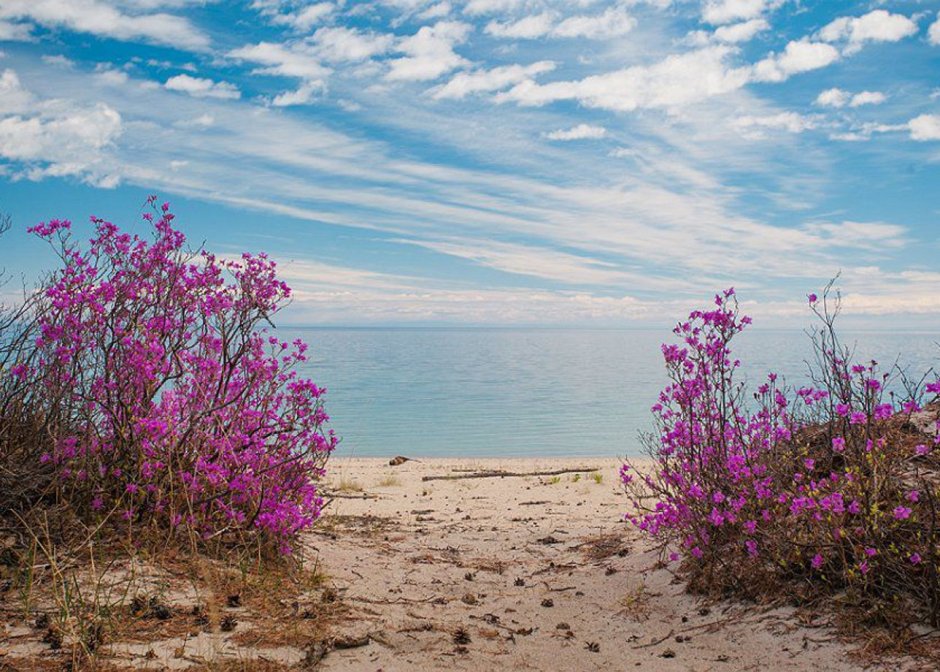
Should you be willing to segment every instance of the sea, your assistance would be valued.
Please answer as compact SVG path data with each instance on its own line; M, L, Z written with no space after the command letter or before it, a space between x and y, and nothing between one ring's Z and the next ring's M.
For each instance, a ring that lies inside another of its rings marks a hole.
M303 338L310 346L310 359L302 372L327 389L325 403L332 429L342 438L336 456L481 457L634 456L644 454L642 435L655 429L650 407L667 381L660 346L672 334L662 329L443 328L280 328L280 335ZM753 330L739 335L733 351L742 362L741 377L755 387L773 370L794 387L808 383L812 346L809 336L801 331ZM934 367L940 369L940 334L923 332L858 332L841 334L845 343L853 347L858 361L878 360L884 366L900 365L914 378Z

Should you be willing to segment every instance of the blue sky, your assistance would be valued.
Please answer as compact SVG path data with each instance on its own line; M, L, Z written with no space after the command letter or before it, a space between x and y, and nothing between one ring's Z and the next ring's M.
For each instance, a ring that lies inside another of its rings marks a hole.
M801 326L806 322L805 296L840 271L848 321L877 328L940 325L940 1L844 2L833 0L568 0L382 0L353 2L145 0L0 0L0 210L11 213L17 227L0 241L0 266L29 280L51 257L24 229L39 220L70 217L83 233L91 213L140 231L139 212L149 192L171 201L188 236L224 253L265 250L277 258L298 295L284 320L304 324L526 324L604 326L669 323L718 289L734 284L759 324Z

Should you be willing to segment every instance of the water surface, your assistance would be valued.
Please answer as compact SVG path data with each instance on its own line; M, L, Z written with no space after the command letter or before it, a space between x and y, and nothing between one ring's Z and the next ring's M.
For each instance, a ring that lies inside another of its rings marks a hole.
M284 329L284 335L303 337L311 346L311 360L305 372L328 389L327 404L333 427L343 439L338 454L354 456L588 456L635 455L641 452L638 434L652 427L649 409L666 380L659 347L668 330L502 329L454 328ZM808 337L800 331L753 331L743 334L734 351L744 362L743 374L753 381L773 369L795 384L807 382L805 360L812 356ZM920 371L940 361L939 335L924 333L856 333L844 335L848 343L857 343L858 358L892 362L902 353L901 363Z

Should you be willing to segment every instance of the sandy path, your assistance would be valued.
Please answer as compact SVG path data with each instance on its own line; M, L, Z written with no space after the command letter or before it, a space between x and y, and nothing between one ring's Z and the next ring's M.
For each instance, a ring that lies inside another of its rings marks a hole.
M334 485L345 484L347 495L374 495L378 498L337 498L329 505L325 525L312 536L312 543L354 615L339 630L354 639L370 632L374 638L369 645L331 652L322 663L325 670L625 670L844 670L859 669L847 655L848 649L823 628L800 627L787 610L768 611L721 604L707 607L688 595L642 539L621 520L627 502L617 486L618 463L611 459L547 460L426 460L393 467L378 459L334 459L329 474ZM583 465L599 467L600 483L588 474L557 477L501 478L422 482L421 477L474 468L528 471ZM355 483L365 488L362 494L347 489Z

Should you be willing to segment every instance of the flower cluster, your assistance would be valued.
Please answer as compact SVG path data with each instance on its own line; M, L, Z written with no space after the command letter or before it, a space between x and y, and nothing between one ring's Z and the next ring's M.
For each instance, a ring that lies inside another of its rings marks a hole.
M773 373L752 393L736 379L740 363L732 357L731 340L751 322L740 313L733 289L716 296L714 309L694 312L673 331L680 342L662 346L670 382L652 408L660 431L647 439L654 466L624 465L621 478L632 497L634 510L627 519L670 549L671 560L683 560L694 586L708 590L741 592L760 597L809 581L868 600L908 595L929 619L937 622L940 592L935 576L940 556L936 512L940 430L935 417L940 382L933 382L901 399L887 391L895 382L874 363L852 364L833 327L835 314L813 294L809 303L825 325L813 334L816 357L812 386L790 391ZM932 401L922 409L925 396Z
M63 265L48 278L38 299L35 350L28 363L11 369L13 375L41 386L43 411L55 443L39 458L56 472L58 492L77 511L91 518L110 516L137 525L156 523L175 530L190 530L206 540L240 535L273 541L286 553L297 533L314 523L322 506L316 484L337 441L325 425L329 419L322 406L323 389L297 373L307 347L302 341L284 342L264 328L289 299L291 289L277 278L275 263L263 254L226 260L206 252L187 253L185 236L174 227L168 203L158 207L151 197L152 211L144 215L153 233L152 240L126 233L107 221L92 217L96 233L85 250L72 239L69 222L55 220L30 229L53 245Z

